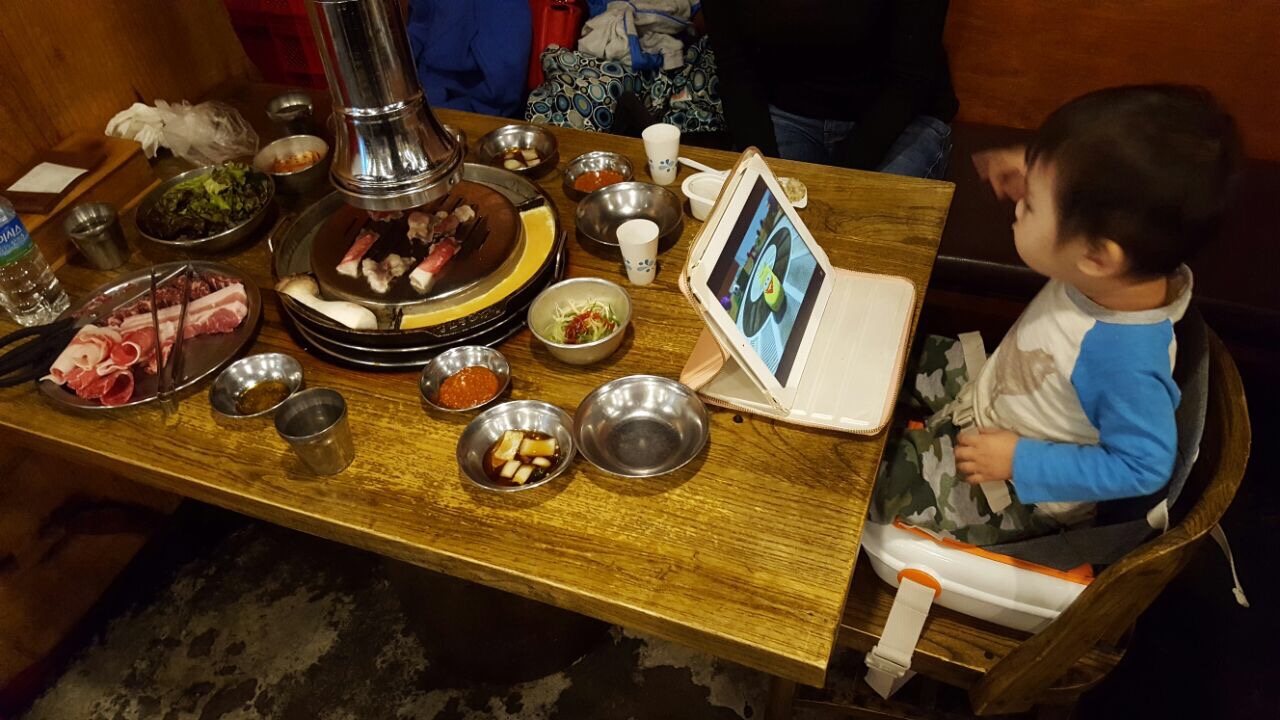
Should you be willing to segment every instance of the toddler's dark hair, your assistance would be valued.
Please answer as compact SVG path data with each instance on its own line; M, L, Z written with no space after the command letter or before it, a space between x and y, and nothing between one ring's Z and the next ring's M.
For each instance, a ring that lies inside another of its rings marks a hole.
M1173 85L1113 87L1093 92L1066 103L1048 117L1027 149L1027 167L1046 160L1054 166L1060 237L1083 236L1091 241L1110 238L1124 249L1129 262L1129 273L1141 277L1171 273L1218 233L1239 175L1241 146L1235 122L1204 88Z

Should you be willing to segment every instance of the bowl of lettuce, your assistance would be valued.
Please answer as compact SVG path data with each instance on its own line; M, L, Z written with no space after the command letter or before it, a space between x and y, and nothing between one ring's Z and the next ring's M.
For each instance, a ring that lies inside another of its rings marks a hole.
M199 168L182 173L161 184L149 193L139 206L135 217L139 234L148 240L163 246L210 252L216 252L235 246L250 236L261 224L266 216L275 192L274 181L267 175L241 162L228 162Z

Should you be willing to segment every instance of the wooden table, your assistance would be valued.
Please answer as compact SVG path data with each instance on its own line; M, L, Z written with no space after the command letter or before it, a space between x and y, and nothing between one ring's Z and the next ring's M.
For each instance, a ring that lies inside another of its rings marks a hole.
M303 361L308 385L334 387L346 397L358 455L349 469L332 478L307 475L266 420L231 423L214 417L203 390L182 401L176 424L165 428L155 407L87 418L56 410L31 387L0 391L0 425L13 441L104 468L176 493L663 637L797 682L822 684L857 553L868 499L885 439L804 429L713 408L709 447L685 469L653 480L622 480L597 471L581 458L559 480L529 493L497 494L478 489L461 476L454 461L455 442L468 418L440 419L423 411L415 373L380 374L341 369L306 354L285 331L271 287L271 263L265 241L225 259L248 272L264 290L264 321L253 352L286 351ZM837 266L908 277L916 286L918 314L953 190L950 184L771 160L775 173L801 178L809 187L810 203L800 214ZM699 333L699 319L676 289L677 270L700 223L688 218L680 244L663 256L655 284L630 290L634 304L633 332L614 358L586 369L560 364L525 331L500 346L513 366L513 399L538 398L572 411L593 387L631 373L677 377ZM562 165L583 151L605 149L623 153L643 169L644 151L638 139L558 129ZM622 268L585 252L571 237L569 275L623 279ZM250 120L266 129L261 110L273 90L258 85L229 94ZM112 277L71 263L58 272L65 286L76 295ZM465 130L473 142L502 119L442 110L440 118ZM572 229L574 204L563 197L559 170L539 181L554 197L561 222ZM730 167L734 154L685 148L685 154L714 166ZM130 266L145 266L150 261L136 253Z

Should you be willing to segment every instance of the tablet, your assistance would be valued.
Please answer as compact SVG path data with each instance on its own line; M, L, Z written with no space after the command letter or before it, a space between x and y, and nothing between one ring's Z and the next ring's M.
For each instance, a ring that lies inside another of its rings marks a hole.
M726 208L690 275L690 287L724 337L737 348L746 368L780 408L791 408L818 324L831 292L833 268L796 213L762 158L756 155L739 167L740 176L726 183Z

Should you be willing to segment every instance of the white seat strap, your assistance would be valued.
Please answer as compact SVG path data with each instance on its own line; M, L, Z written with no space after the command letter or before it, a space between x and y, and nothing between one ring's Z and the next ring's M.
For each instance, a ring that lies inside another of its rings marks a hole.
M1250 607L1249 603L1239 580L1231 549L1224 532L1219 524L1215 524L1209 533L1219 546L1224 554L1229 564L1234 585L1232 591L1238 604L1246 608Z
M984 342L979 332L970 332L966 333L960 333L957 337L963 353L967 377L970 382L975 382L987 360Z
M979 332L960 333L957 338L961 346L967 375L970 385L975 384L987 360L984 342ZM1006 482L987 482L979 485L986 498L991 511L995 513L1001 512L1013 502ZM971 417L958 418L964 426L973 421ZM972 410L968 410L968 415L972 416Z
M899 587L879 642L866 656L867 673L866 682L886 700L916 673L910 671L911 659L937 591L932 587L914 581L906 577L900 577Z

